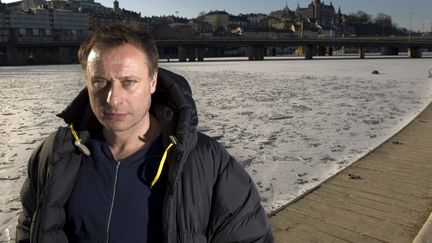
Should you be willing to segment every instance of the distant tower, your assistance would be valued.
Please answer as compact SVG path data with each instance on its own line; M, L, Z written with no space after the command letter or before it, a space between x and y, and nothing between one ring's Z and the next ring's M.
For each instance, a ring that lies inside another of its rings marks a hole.
M287 1L286 4L286 5L284 9L283 10L287 12L289 12L290 11L288 5Z
M113 4L113 10L114 12L118 12L120 10L119 6L119 2L116 0L115 0Z
M319 11L320 11L321 4L320 0L313 0L313 18L316 20L320 18L319 14L320 15Z
M25 11L27 11L35 6L32 5L34 5L33 0L24 0L22 3L22 9Z

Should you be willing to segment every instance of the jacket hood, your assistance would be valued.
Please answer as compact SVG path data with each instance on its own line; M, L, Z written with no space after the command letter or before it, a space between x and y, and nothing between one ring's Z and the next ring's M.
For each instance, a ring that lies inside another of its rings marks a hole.
M169 135L175 136L178 140L177 149L182 152L189 152L195 146L197 139L197 131L198 117L195 103L192 97L192 92L186 78L159 67L156 91L152 95L150 111L157 119L160 123L162 130L163 140L165 145L169 144ZM91 109L88 94L87 88L84 88L64 110L56 116L62 118L68 125L73 123L76 130L87 130L99 124L97 119Z

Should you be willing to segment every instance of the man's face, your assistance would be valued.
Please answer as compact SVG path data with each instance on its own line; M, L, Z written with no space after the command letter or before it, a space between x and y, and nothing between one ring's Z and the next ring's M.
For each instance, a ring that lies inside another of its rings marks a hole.
M149 110L151 102L151 94L156 90L157 72L149 78L148 60L146 55L141 48L133 44L128 43L101 51L96 50L92 50L89 55L87 62L86 79L89 95L91 108L99 121L108 131L118 132L140 130L140 128L147 126Z

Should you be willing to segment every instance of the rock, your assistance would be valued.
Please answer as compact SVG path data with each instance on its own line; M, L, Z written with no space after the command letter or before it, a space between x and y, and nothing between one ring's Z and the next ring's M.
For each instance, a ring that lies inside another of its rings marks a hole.
M303 179L299 178L301 179L297 179L296 184L300 184L300 185L308 183L308 180Z
M298 178L299 177L302 177L308 174L305 172L303 173L297 173Z
M364 179L360 176L352 174L349 174L347 175L349 179L356 180L362 180Z
M380 74L378 70L373 70L372 73L373 74L377 75Z

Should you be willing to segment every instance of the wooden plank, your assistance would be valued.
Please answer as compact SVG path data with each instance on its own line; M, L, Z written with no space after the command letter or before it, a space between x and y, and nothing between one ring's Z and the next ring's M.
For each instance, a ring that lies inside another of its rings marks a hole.
M378 178L366 172L362 173L354 173L342 172L336 181L335 179L334 182L338 182L343 184L355 186L357 185L361 188L366 187L372 187L384 190L397 192L399 194L407 196L413 196L417 198L426 198L432 196L432 187L421 187L417 185L410 184L399 181L393 180L388 180L387 178L383 177ZM360 176L361 179L350 179L349 175Z
M299 242L307 242L308 239L303 235L301 234L294 234L290 232L288 232L284 230L277 229L273 229L272 233L273 233L274 238L275 242L280 243L287 243L294 242L292 243Z
M364 163L367 164L378 163L376 164L389 165L393 164L400 165L415 166L415 168L425 168L429 170L432 169L432 164L429 160L432 156L432 155L425 157L421 158L417 157L413 157L411 158L405 155L401 154L394 154L395 158L389 158L381 156L371 156L366 159L365 159ZM423 152L414 152L418 154Z
M289 228L285 230L288 234L293 235L301 236L304 240L303 242L327 242L342 243L346 243L351 241L344 240L338 236L336 236L330 235L324 232L319 231L315 228L313 228L308 225L298 223L300 224L296 224Z
M388 199L397 200L406 204L412 205L418 207L426 207L428 206L428 202L423 200L413 200L413 198L411 198L404 194L399 193L395 191L389 191L381 189L374 187L366 186L363 184L359 184L353 185L349 184L345 184L339 181L333 180L326 182L326 186L329 186L336 187L336 190L339 190L344 191L342 190L350 191L354 190L357 191L361 191L365 193L381 196L384 200Z
M325 191L329 190L334 192L346 194L348 196L353 196L373 201L380 203L386 203L396 207L400 207L405 209L408 210L414 211L420 213L424 213L423 208L421 208L416 205L407 204L396 199L384 197L385 196L374 194L372 194L368 192L353 190L352 191L346 190L342 190L340 189L342 188L331 185L329 185L325 184L327 185L321 187L320 190L325 190Z
M383 166L388 165L400 165L413 166L414 171L418 168L424 168L428 170L432 170L432 163L428 162L425 161L431 158L432 158L432 156L429 158L424 158L423 161L418 158L414 158L402 157L405 155L400 155L396 158L387 158L375 156L372 157L372 156L367 159L365 159L364 163L369 165L370 164L378 164ZM396 156L398 155L393 155Z
M386 179L384 180L392 181L409 184L421 187L429 187L430 183L428 179L418 178L412 177L408 177L408 175L404 175L400 173L389 172L377 170L373 170L366 168L355 166L357 167L354 167L350 168L349 173L354 175L358 175L367 174L376 177L377 179L384 178Z
M428 159L432 157L429 151L425 152L426 149L421 149L417 150L412 148L408 149L406 147L400 146L397 151L389 149L381 148L375 151L363 159L378 159L382 161L386 161L388 163L393 163L397 162L404 163L417 164L429 167L432 163Z
M432 163L431 166L427 166L417 163L416 164L408 163L402 160L397 161L389 163L385 163L381 158L381 160L371 159L373 158L366 160L365 159L364 163L358 164L352 167L361 167L376 168L380 168L384 167L388 169L388 170L405 171L403 172L409 173L413 172L415 173L419 171L423 172L426 174L432 172Z
M339 238L349 242L365 242L374 243L383 242L377 239L351 230L344 227L339 226L327 221L314 218L309 215L305 215L297 213L298 212L285 210L281 214L286 218L293 222L300 224L304 224L316 230Z
M356 213L352 211L339 209L328 205L312 203L306 200L301 200L285 209L315 218L320 220L324 220L333 224L364 234L376 239L388 242L392 242L396 239L404 239L409 240L408 235L396 234L394 225L388 225L385 221ZM398 226L403 228L403 225Z
M410 218L406 218L400 215L396 212L387 212L374 208L372 204L364 204L360 205L355 203L354 200L346 200L344 201L340 200L336 200L331 197L327 197L326 195L322 195L315 193L312 194L307 196L304 200L311 200L316 202L334 206L343 210L351 210L362 214L368 216L381 219L381 220L386 221L397 225L399 224L394 222L403 222L411 225L415 225L418 220Z
M276 214L270 218L269 221L272 226L272 227L276 227L282 230L284 230L292 226L292 225L296 223L291 221L287 218Z
M386 202L371 200L369 198L365 198L358 196L346 193L342 193L329 190L327 190L323 189L315 191L314 194L331 198L336 202L351 204L362 205L387 213L393 213L397 212L401 217L406 218L410 220L414 220L418 221L423 213L414 210L406 209L402 207L397 205L393 205Z

